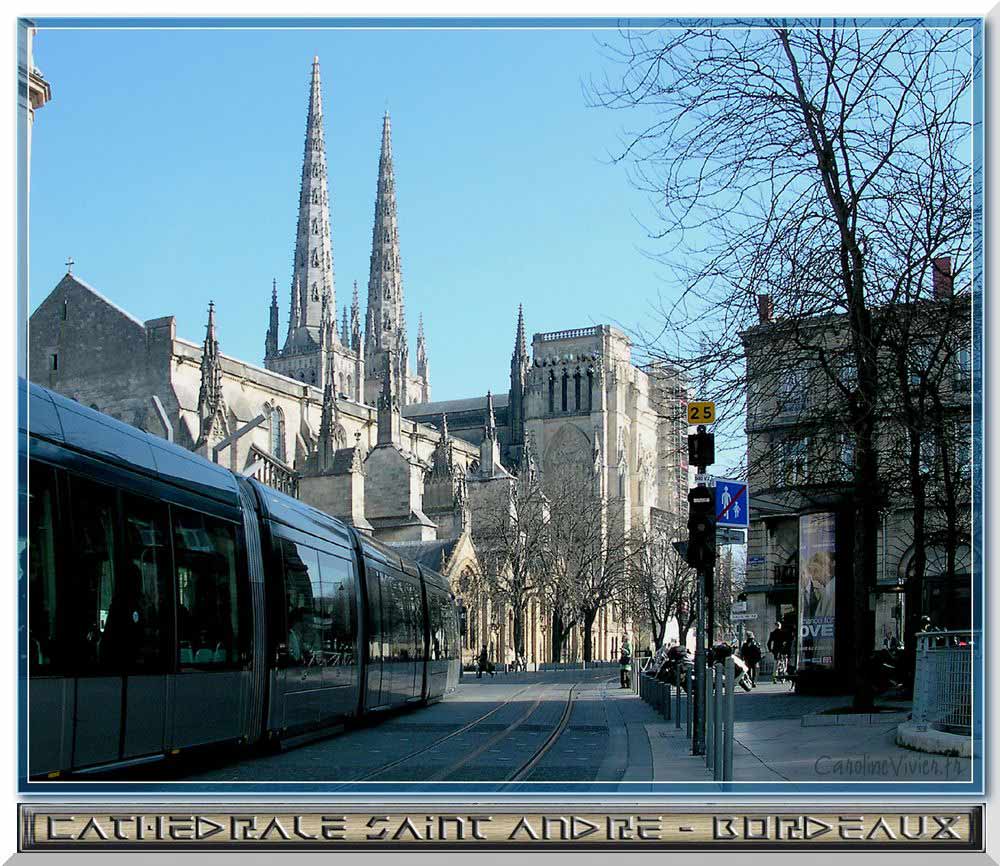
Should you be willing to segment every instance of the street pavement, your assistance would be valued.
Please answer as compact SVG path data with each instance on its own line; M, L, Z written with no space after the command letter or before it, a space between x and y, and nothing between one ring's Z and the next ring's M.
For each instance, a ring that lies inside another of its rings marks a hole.
M702 757L692 756L686 734L629 690L619 689L615 671L603 670L475 679L466 675L458 691L443 701L281 752L224 756L210 766L185 767L176 777L189 781L238 782L252 781L345 782L510 782L506 790L528 792L531 782L628 782L713 781ZM752 692L735 696L734 781L850 782L913 779L951 781L969 778L970 760L924 755L895 746L896 721L842 725L814 724L824 711L849 704L846 696L811 697L791 694L786 686L763 683Z

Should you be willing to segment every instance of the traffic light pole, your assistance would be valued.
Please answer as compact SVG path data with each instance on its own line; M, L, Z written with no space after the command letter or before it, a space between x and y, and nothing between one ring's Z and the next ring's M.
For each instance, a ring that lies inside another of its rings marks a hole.
M692 719L692 753L699 756L705 753L706 690L707 678L707 653L714 614L714 570L716 550L716 520L714 494L703 480L709 466L714 463L714 435L708 432L705 425L699 425L696 434L688 436L689 462L696 467L699 475L698 483L688 494L689 507L687 561L697 572L696 631L696 645L694 665L694 697Z

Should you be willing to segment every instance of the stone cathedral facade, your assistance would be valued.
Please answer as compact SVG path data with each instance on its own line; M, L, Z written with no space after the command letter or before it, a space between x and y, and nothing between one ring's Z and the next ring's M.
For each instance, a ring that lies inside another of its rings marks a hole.
M627 337L610 325L534 334L529 345L523 310L513 319L509 393L431 403L428 356L421 319L416 334L415 367L410 364L389 114L382 121L366 308L363 325L357 284L338 318L319 60L312 64L286 329L282 335L277 284L272 284L262 366L224 354L215 326L226 310L209 302L204 338L194 342L178 335L173 315L141 322L69 271L29 318L29 378L110 415L179 443L237 471L253 475L391 544L449 577L460 594L483 569L476 552L475 504L489 485L512 485L525 470L541 472L569 461L592 468L603 494L626 525L647 525L660 514L679 514L688 487L685 436L678 409L686 396L680 382L668 370L636 366ZM473 615L478 629L465 638L468 658L485 642L499 661L514 660L509 612L479 599ZM595 657L612 658L628 623L611 605L595 624ZM534 601L528 616L528 662L547 662L545 611ZM580 652L576 633L568 651Z

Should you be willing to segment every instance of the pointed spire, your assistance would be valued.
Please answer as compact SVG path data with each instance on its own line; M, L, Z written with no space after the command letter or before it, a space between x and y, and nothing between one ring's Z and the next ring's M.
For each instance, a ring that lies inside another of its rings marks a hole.
M224 419L220 422L219 417L222 407L222 372L218 341L215 328L214 302L210 301L209 305L205 339L203 343L201 363L201 378L198 401L198 411L201 424L199 438L199 445L206 442L216 424L224 425Z
M327 469L332 466L334 455L337 449L336 435L337 419L337 412L336 399L334 393L332 369L326 377L326 382L324 387L318 443L319 464L321 469Z
M416 369L417 376L426 381L428 372L427 365L426 338L425 338L422 313L421 312L418 322Z
M353 293L351 307L351 316L350 347L355 353L359 353L361 349L360 310L359 296L357 282L354 280Z
M448 426L447 413L442 413L442 424L440 438L440 442L444 443L448 440L449 436Z
M523 305L519 303L519 308L514 353L514 357L519 358L528 358L523 312Z
M300 345L321 342L320 321L324 301L336 310L330 225L327 169L323 125L322 100L319 60L315 56L312 65L301 181L293 273L293 305L298 304L298 315L290 327L287 344Z
M346 347L350 346L350 333L348 323L348 309L346 305L343 307L342 314L341 333L340 337L342 346Z
M276 279L272 279L272 293L269 314L269 327L266 335L265 348L265 360L277 355L278 347L279 319L279 312L277 296Z
M497 434L493 399L491 391L488 391L487 397L486 418L484 429L484 438L495 439Z
M386 362L397 364L401 388L407 360L405 351L406 333L404 297L399 244L396 195L391 142L391 121L387 111L383 119L368 288L368 326L366 330L365 352L366 368L371 371L366 389L370 399L379 386L376 371L381 370Z

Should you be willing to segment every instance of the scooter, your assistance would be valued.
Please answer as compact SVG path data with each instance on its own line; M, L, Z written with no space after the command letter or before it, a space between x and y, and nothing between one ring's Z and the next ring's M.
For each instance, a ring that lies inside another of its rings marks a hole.
M710 667L719 662L724 662L727 658L732 657L736 666L735 674L737 684L747 692L751 691L753 687L747 664L734 652L732 647L724 643L720 643L709 649L707 656L707 662Z

